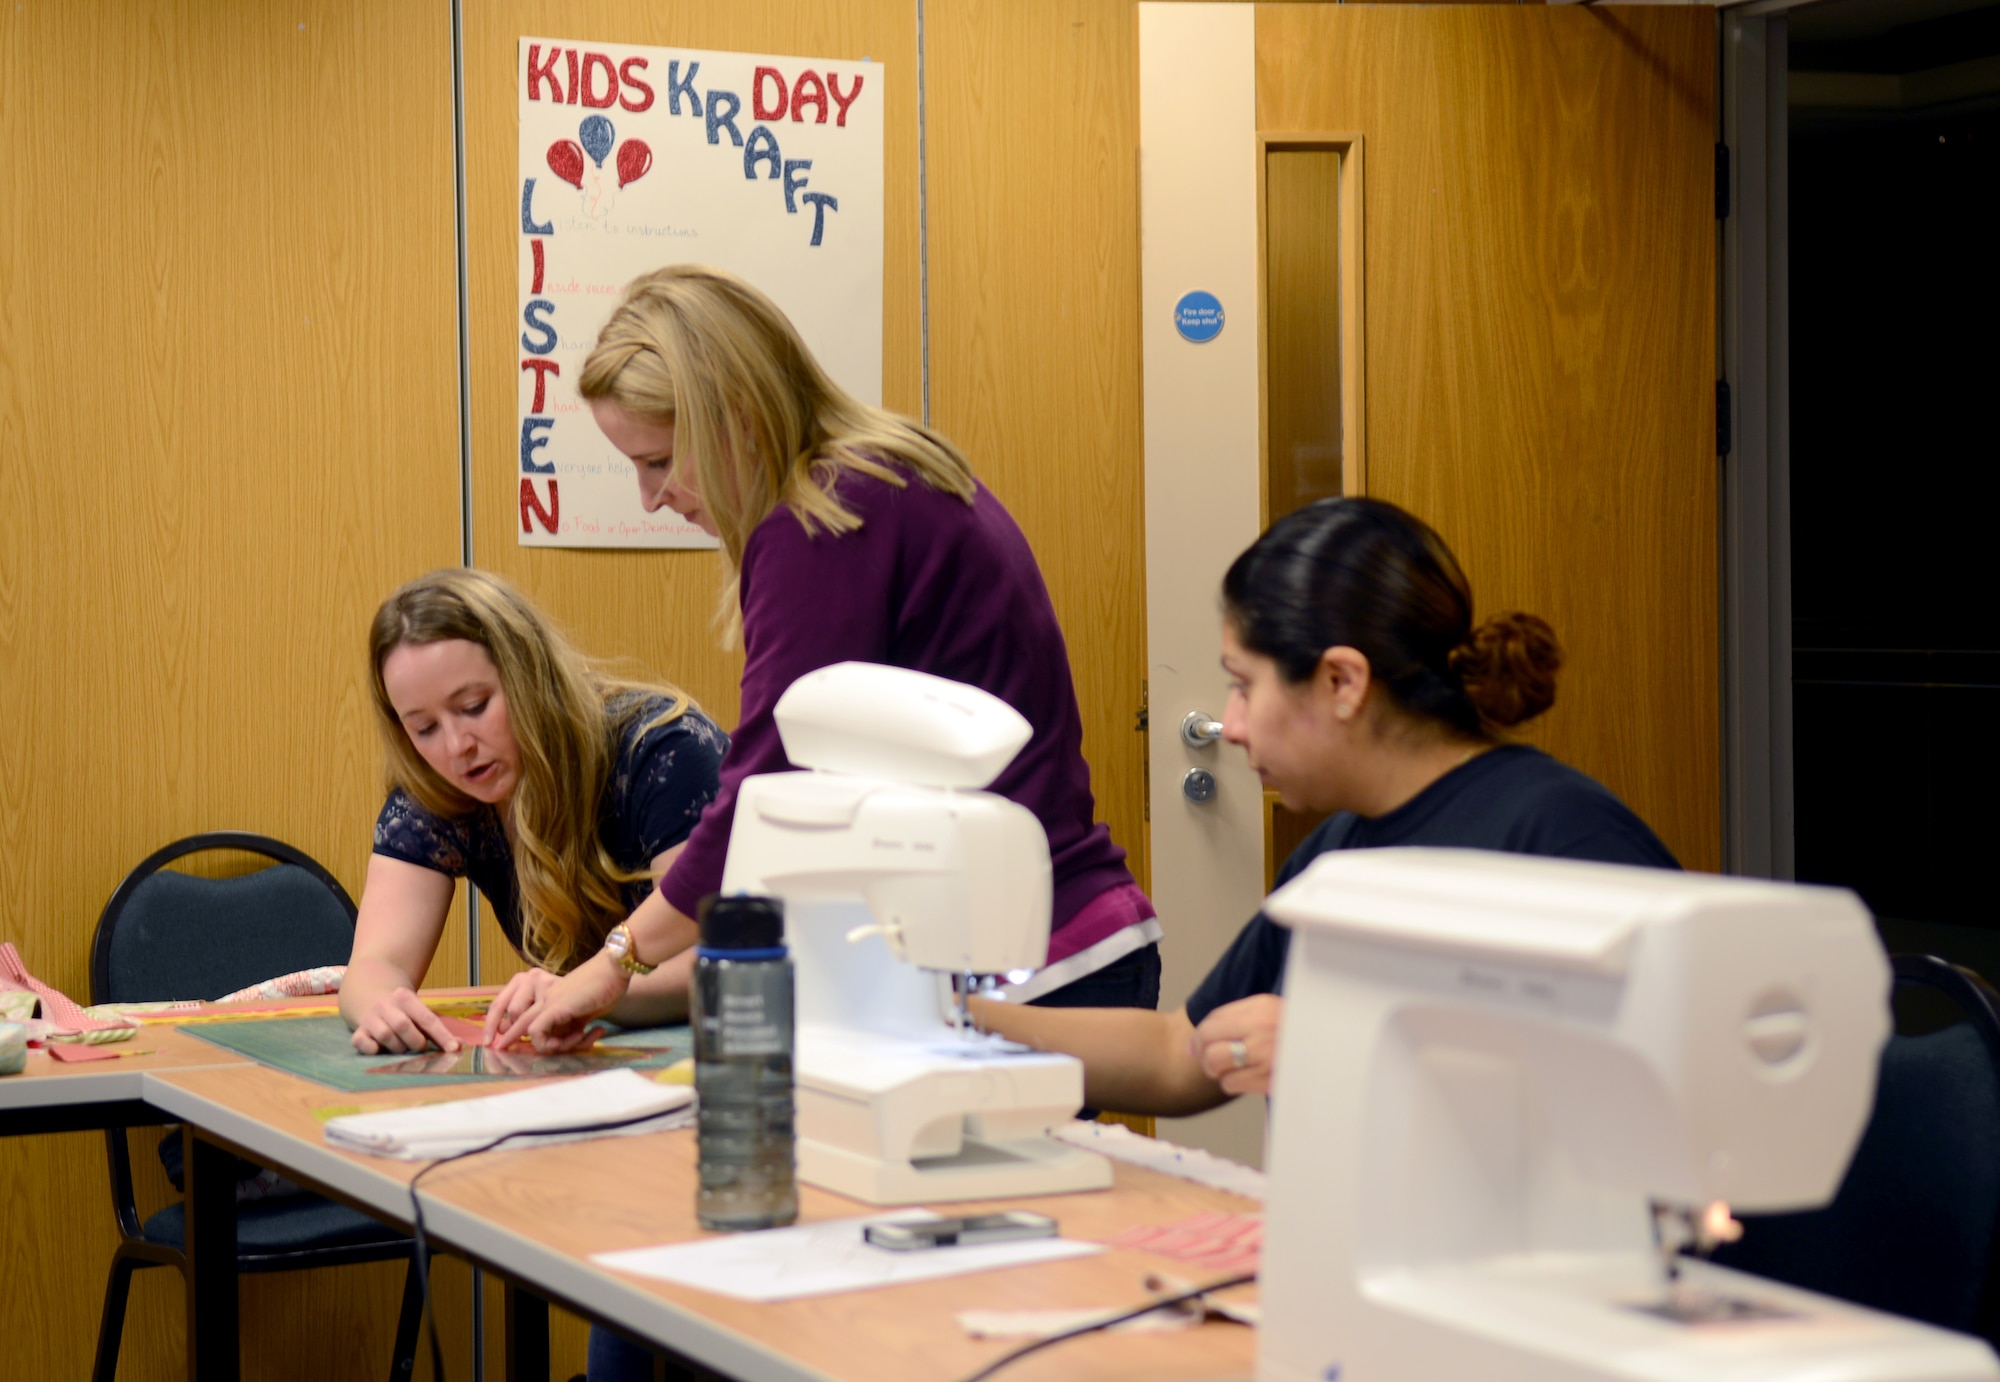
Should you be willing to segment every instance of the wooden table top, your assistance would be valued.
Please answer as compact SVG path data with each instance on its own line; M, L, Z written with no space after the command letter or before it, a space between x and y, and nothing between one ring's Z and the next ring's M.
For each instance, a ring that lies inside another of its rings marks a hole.
M1008 1351L1019 1341L974 1341L953 1318L964 1309L1112 1308L1144 1303L1143 1277L1153 1271L1198 1282L1200 1274L1186 1263L1118 1247L1097 1256L773 1304L749 1302L609 1271L589 1263L589 1254L707 1237L695 1223L695 1135L682 1131L486 1153L438 1169L422 1182L425 1217L433 1236L523 1281L736 1377L788 1382L819 1378L952 1382ZM347 1094L264 1067L166 1070L149 1081L149 1101L343 1195L408 1222L408 1182L427 1164L368 1157L327 1147L321 1129L328 1110L380 1109L493 1094L490 1085ZM1254 1333L1239 1325L1210 1323L1182 1333L1097 1335L1054 1346L1007 1369L1005 1381L1247 1378L1254 1365ZM1111 1190L939 1208L945 1214L1000 1207L1033 1209L1058 1219L1067 1238L1103 1241L1133 1227L1171 1223L1198 1212L1253 1213L1256 1202L1136 1168L1117 1164ZM868 1214L874 1207L801 1185L801 1224Z
M205 1041L188 1032L169 1026L143 1026L130 1040L90 1049L118 1052L117 1058L72 1064L55 1060L43 1049L30 1049L25 1069L16 1075L0 1076L0 1111L144 1099L144 1080L148 1074L212 1066L219 1067L252 1065L249 1059Z
M74 1063L57 1061L42 1048L30 1048L23 1072L0 1077L0 1111L143 1100L146 1074L206 1067L236 1067L256 1064L250 1058L204 1040L196 1035L207 1022L284 1011L337 1011L337 994L238 1004L205 1004L189 1013L141 1014L139 1028L130 1040L90 1049L117 1052L117 1058ZM426 990L426 997L444 999L491 996L497 987Z

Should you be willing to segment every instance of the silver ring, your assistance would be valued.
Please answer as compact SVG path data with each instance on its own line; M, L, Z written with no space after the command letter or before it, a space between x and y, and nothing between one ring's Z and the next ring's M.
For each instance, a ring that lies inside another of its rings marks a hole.
M1245 1068L1248 1062L1248 1053L1246 1043L1239 1039L1229 1041L1228 1047L1232 1068L1239 1070Z

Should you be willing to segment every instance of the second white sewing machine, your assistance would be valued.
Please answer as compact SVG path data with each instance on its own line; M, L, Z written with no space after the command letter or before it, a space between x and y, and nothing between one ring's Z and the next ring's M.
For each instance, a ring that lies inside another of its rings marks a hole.
M802 676L780 699L774 711L789 759L805 770L746 778L737 800L722 889L782 897L797 979L797 1100L799 1175L806 1182L875 1204L927 1203L1104 1188L1112 1178L1105 1159L1048 1138L1049 1127L1074 1116L1082 1102L1082 1068L1072 1057L1029 1052L982 1036L959 1023L947 976L988 976L1035 968L1046 960L1053 882L1045 833L1029 810L984 790L1031 737L1028 722L1004 702L975 688L904 669L846 662Z
M1889 971L1865 909L1845 890L1464 851L1399 849L1327 854L1267 901L1267 913L1294 928L1275 1088L1258 1379L1277 1382L1993 1382L2000 1373L1985 1342L1679 1256L1735 1232L1731 1208L1771 1212L1815 1207L1833 1196L1872 1106L1878 1053L1888 1030Z

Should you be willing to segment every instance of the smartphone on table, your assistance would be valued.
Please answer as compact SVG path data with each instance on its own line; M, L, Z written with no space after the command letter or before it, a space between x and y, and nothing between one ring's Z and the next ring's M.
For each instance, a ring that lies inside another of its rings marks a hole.
M864 1240L877 1247L895 1251L913 1251L953 1246L964 1246L1057 1236L1057 1222L1048 1216L1026 1211L1007 1212L913 1222L873 1223L864 1226Z

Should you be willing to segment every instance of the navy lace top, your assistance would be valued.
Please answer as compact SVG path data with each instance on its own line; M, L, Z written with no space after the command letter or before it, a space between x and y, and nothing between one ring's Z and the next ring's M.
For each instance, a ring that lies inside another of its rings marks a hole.
M616 864L627 870L646 870L657 855L684 840L717 794L720 764L729 743L727 734L693 708L671 721L640 733L641 727L669 704L656 696L621 729L618 752L600 810L599 838ZM455 877L467 877L485 897L511 944L521 949L521 917L512 850L498 810L487 805L464 817L436 816L398 788L390 794L377 820L373 852ZM627 909L636 908L652 890L651 880L642 878L624 886Z

